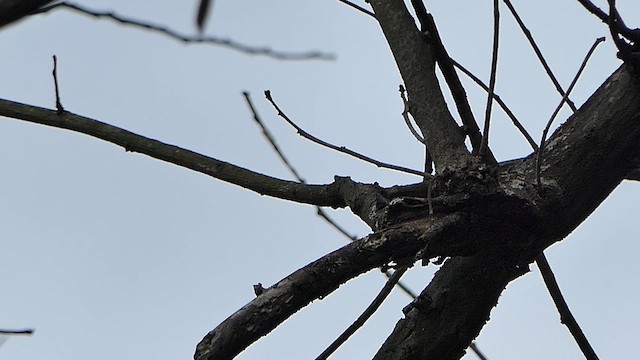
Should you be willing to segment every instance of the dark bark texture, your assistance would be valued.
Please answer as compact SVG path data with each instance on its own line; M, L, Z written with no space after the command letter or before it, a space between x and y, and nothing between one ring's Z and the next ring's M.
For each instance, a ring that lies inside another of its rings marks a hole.
M527 272L531 263L550 245L561 240L587 218L626 176L637 176L640 152L640 75L631 64L624 64L547 140L541 166L541 187L536 182L536 155L496 165L472 155L464 145L465 134L460 131L448 109L435 72L436 49L419 30L402 0L370 0L376 16L389 45L410 96L410 110L423 134L434 161L438 175L420 184L383 188L375 184L360 184L338 176L331 185L308 185L274 178L200 154L138 135L102 122L66 112L59 112L0 99L0 115L83 133L185 168L273 197L320 206L348 207L372 228L372 234L337 250L296 271L267 289L208 333L198 345L194 357L198 360L230 359L312 301L327 295L349 280L376 267L402 267L437 257L449 258L417 299L404 309L404 315L376 355L374 359L417 359L440 360L459 359L486 323L502 292L509 282ZM16 2L0 0L0 15L16 19L10 10L3 10L3 5Z

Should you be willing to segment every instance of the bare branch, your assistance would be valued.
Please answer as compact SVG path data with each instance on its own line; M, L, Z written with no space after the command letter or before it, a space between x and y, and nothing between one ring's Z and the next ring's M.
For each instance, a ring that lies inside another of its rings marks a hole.
M622 22L615 22L614 25L616 32L622 35L626 38L635 42L640 42L640 29L630 29ZM600 19L604 23L608 25L610 24L609 15L608 15L598 7L588 0L578 0L579 3L583 5L583 7Z
M492 98L498 103L505 113L531 146L534 151L537 151L538 146L531 136L525 128L509 108L506 104L500 97L500 96L494 93ZM459 69L475 82L477 84L486 91L489 92L489 87L485 84L476 76L456 61L452 59L453 65Z
M423 138L414 127L409 118L410 109L409 108L409 103L407 99L405 94L405 90L404 86L400 85L399 88L400 95L404 105L402 115L405 122L411 133L420 143L425 144L424 136Z
M37 9L53 1L54 0L0 0L0 28L6 25L10 24L27 16Z
M484 158L488 150L490 123L495 85L496 81L498 57L500 19L499 6L499 0L493 0L493 36L492 57L490 77L486 108L485 113L484 129L483 130L482 141L479 152L479 155Z
M474 153L478 152L482 142L482 136L468 101L466 92L456 72L452 61L443 43L433 17L427 11L423 0L411 0L421 26L421 31L427 35L435 50L436 58L437 63L448 86L464 127L464 131L469 137ZM496 163L494 156L489 151L487 158L492 163Z
M543 132L536 159L536 182L539 191L542 191L541 176L541 168L546 138L551 125L566 100L576 84L589 59L599 44L605 41L604 36L595 40L584 59L579 69L562 99L552 114L543 131Z
M265 96L267 99L273 106L277 112L277 114L296 130L299 135L317 144L348 155L383 168L399 171L420 176L424 176L423 172L416 170L390 164L379 161L366 156L342 146L337 146L322 140L308 133L292 121L278 106L273 99L269 90L265 91Z
M56 55L53 55L53 66L52 75L54 80L55 94L55 104L57 111L59 115L63 113L64 112L64 108L61 102L59 89L57 73L57 59Z
M540 62L544 68L546 73L554 85L556 89L561 96L565 96L565 92L552 71L538 46L535 41L530 31L526 26L513 6L510 0L503 0L529 42ZM577 109L575 104L568 98L566 102L574 113Z
M467 167L477 162L467 149L464 143L464 136L458 127L448 109L435 72L435 61L436 57L433 47L427 41L425 35L417 29L414 21L402 0L370 0L371 4L398 66L409 95L410 107L413 116L425 139L438 173L444 173Z
M373 17L375 18L375 14L372 12L350 1L346 0L337 0L340 1L342 3L347 5L363 13Z
M125 25L144 29L164 35L184 43L197 43L210 44L222 46L251 55L262 55L281 60L331 60L336 59L334 55L316 51L312 51L296 53L277 51L267 47L254 47L239 43L230 39L207 36L190 36L179 33L164 26L150 23L135 19L127 18L116 14L110 11L98 11L67 2L61 2L44 7L34 12L34 14L44 13L59 8L67 8L83 14L99 18L107 18Z
M325 360L332 354L360 328L364 325L367 320L373 315L391 292L394 287L409 267L405 266L395 271L378 294L371 303L355 321L333 342L315 359L318 360Z
M536 258L536 262L539 268L545 284L553 300L560 315L561 323L566 325L587 360L597 360L599 359L570 310L561 292L561 291L544 253L542 253Z
M419 219L406 224L402 227L393 227L381 232L370 235L358 241L350 243L296 271L269 288L224 321L206 335L196 348L195 360L207 360L232 358L252 343L268 333L289 317L315 299L327 296L345 282L371 269L393 262L401 264L413 263L415 255L429 242L451 231L460 221L457 216L446 216L429 219Z
M307 185L275 178L248 170L192 151L151 139L99 121L71 113L66 111L60 115L55 111L0 99L0 115L12 118L59 128L71 130L104 140L123 147L128 151L142 153L157 159L190 169L229 183L240 186L258 193L292 201L323 206L341 207L346 206L345 200L340 194L340 186L322 185Z
M0 329L0 334L5 335L31 335L36 331L33 329L26 329L16 330Z
M212 0L200 0L200 2L198 8L196 19L196 24L198 28L199 31L202 32L207 17L209 13L209 8L211 4Z

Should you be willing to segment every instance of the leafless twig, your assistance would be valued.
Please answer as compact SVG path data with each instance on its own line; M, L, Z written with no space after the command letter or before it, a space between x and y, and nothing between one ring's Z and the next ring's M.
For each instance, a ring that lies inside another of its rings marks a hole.
M540 62L544 68L546 73L560 95L564 96L565 93L554 74L549 66L540 49L536 43L530 31L526 26L513 6L510 0L503 0L521 29L523 33L529 42ZM566 102L574 113L577 109L574 103L568 98Z
M599 44L605 41L604 37L596 39L583 60L579 69L562 99L552 114L543 131L542 137L540 142L536 160L536 182L539 191L542 191L541 176L541 171L542 159L546 138L551 125L561 108L576 84L586 65L589 59Z
M0 329L0 334L5 335L31 335L33 334L35 330L33 329L10 330L7 329Z
M325 360L334 352L368 320L375 312L384 301L394 287L398 282L403 274L407 271L406 265L393 273L379 293L371 303L355 321L333 342L315 359L318 360Z
M424 173L416 170L390 164L379 161L366 156L349 149L343 146L338 146L331 144L312 135L305 131L291 120L278 106L273 99L269 90L265 91L265 96L269 102L273 105L279 116L285 120L289 124L303 137L317 144L346 154L356 158L375 165L381 168L385 168L420 176L424 176Z
M543 252L536 259L536 261L546 286L553 300L560 315L561 323L566 325L587 360L598 360L598 357L571 312L562 294L558 284L547 260Z
M411 122L409 118L409 103L406 97L406 91L403 85L400 85L399 88L400 95L404 105L402 115L406 125L409 129L412 134L420 143L425 144L425 140L417 131Z
M508 117L510 118L512 122L532 147L534 151L537 151L538 147L537 143L536 143L528 132L506 104L500 97L500 96L494 93L493 98L500 106ZM456 61L452 59L452 63L483 89L488 92L489 90L488 86L481 80L476 76Z
M493 18L493 35L492 58L491 69L485 116L484 126L482 138L482 142L480 147L479 154L483 158L488 151L489 133L491 116L497 69L498 57L500 17L499 8L499 0L494 0L493 5L494 5Z
M64 108L61 103L59 90L57 74L57 59L56 55L53 55L53 67L52 74L54 81L55 93L56 103L55 103L57 111L58 114L62 114L64 112Z
M267 47L254 47L239 43L230 39L208 36L190 36L179 33L164 26L150 23L141 20L128 18L118 15L110 11L99 11L90 9L68 2L60 2L39 9L33 14L44 13L54 9L63 8L67 8L83 14L99 18L107 18L123 24L156 32L182 42L187 43L201 43L219 45L251 55L262 55L281 60L331 60L336 59L334 55L317 51L313 51L296 53L277 51Z
M359 11L375 18L375 14L372 12L362 7L347 0L337 0L340 1L342 3L347 5Z
M640 42L640 29L629 29L623 22L619 22L614 24L615 30L626 38L632 41L636 42ZM609 15L608 15L598 7L588 0L578 0L579 3L583 5L583 7L600 19L605 24L609 25Z

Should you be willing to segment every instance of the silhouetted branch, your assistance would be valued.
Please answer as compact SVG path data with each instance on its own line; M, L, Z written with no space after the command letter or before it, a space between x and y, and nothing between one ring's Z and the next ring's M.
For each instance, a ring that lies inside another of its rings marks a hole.
M542 191L541 176L541 171L542 159L546 138L551 125L566 100L576 84L589 59L599 44L605 41L604 37L596 39L583 60L579 69L562 99L552 114L544 129L536 158L536 182L539 191Z
M74 131L107 141L123 147L128 151L140 153L211 176L220 180L266 195L297 202L324 206L341 207L346 206L343 190L340 185L308 185L279 179L265 175L185 149L136 134L109 124L68 112L59 114L55 111L0 99L0 116L2 116Z
M315 359L318 360L325 360L352 336L358 329L362 327L367 320L373 315L391 292L391 291L398 282L407 269L406 265L393 273L384 286L372 302L354 322L333 342Z
M16 330L0 329L0 334L5 335L31 335L36 331L33 329L26 329Z
M537 151L538 146L531 136L525 128L509 108L506 104L500 97L500 96L494 93L492 98L498 103L505 113L531 146L534 151ZM489 92L489 87L476 76L456 61L452 59L453 66L454 65L464 73L477 84L486 91Z
M403 85L400 85L399 88L400 95L403 102L403 110L402 115L405 122L411 133L420 143L425 144L425 140L417 131L411 122L409 118L409 114L410 112L409 107L409 103L406 97L405 93L405 89Z
M347 5L365 14L366 14L375 18L375 14L372 12L362 7L347 0L337 0L340 1L342 3Z
M456 72L452 61L443 43L432 15L428 13L423 0L412 0L412 4L421 25L421 30L426 36L430 44L434 47L437 63L448 86L463 125L464 133L469 137L474 153L478 152L482 142L482 136L468 101L466 92ZM491 153L487 158L493 163L497 162Z
M640 29L630 29L622 22L614 24L616 32L622 35L626 38L635 42L640 42ZM608 25L610 24L609 16L605 12L588 0L578 0L579 3L583 5L583 7L600 19L604 23Z
M543 252L536 258L536 262L539 268L545 284L553 300L560 315L561 323L567 327L587 360L598 360L598 357L571 312L562 294L558 284L547 260Z
M37 9L55 0L2 0L0 3L0 27L10 24L27 16Z
M251 100L250 94L248 92L244 92L243 94L255 121L262 130L263 134L278 156L287 168L298 181L302 183L307 183L298 173L286 157L278 145L274 137L261 119ZM334 219L329 216L325 210L320 207L316 206L318 216L319 216L344 236L351 241L356 241L358 238L350 233L343 227L337 223ZM409 289L406 285L399 281L396 285L412 298L416 297L415 293ZM389 271L385 271L384 273L389 279L392 275Z
M500 19L499 4L499 0L493 0L493 34L492 57L489 87L485 112L484 128L483 130L482 141L479 152L480 157L485 157L488 150L490 124L495 86L496 81L498 57Z
M548 64L541 51L535 41L530 31L526 26L513 6L510 0L503 0L521 29L523 33L526 37L534 51L537 57L544 68L546 73L560 95L564 97L565 93L551 69ZM566 102L574 113L577 109L575 104L568 98Z
M57 111L58 114L62 114L64 112L64 108L61 102L59 89L57 73L57 59L56 55L53 55L53 66L52 75L54 80L55 94L55 100L56 98L55 104Z
M317 144L348 155L383 168L399 171L420 176L424 176L423 172L400 166L390 164L379 161L366 156L342 146L337 146L320 139L308 133L292 121L278 106L273 99L269 90L265 91L265 96L275 109L280 117L282 118L296 130L299 135Z
M164 35L176 40L186 43L201 43L219 45L251 55L262 55L281 60L332 60L336 57L330 54L314 51L296 53L277 51L267 47L255 47L242 44L230 39L221 38L210 36L190 36L179 33L164 26L145 22L141 20L128 18L118 15L110 11L98 11L67 2L61 2L44 7L34 12L34 14L43 13L60 8L67 8L83 14L99 18L105 18L110 19L125 25L144 29Z

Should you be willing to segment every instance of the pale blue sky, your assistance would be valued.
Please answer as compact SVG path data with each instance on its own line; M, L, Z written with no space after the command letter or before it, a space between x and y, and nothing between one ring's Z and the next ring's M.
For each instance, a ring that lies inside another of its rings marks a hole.
M16 360L39 359L191 359L197 342L217 324L254 297L251 285L260 282L267 286L346 242L341 236L316 216L314 208L268 198L79 134L3 118L0 122L0 240L0 269L4 276L0 328L35 327L34 336L12 338L0 347L0 358ZM277 177L290 178L254 124L240 92L249 90L259 111L294 164L310 183L328 183L336 175L348 175L359 181L388 185L418 181L415 177L378 169L308 143L285 125L261 95L267 88L292 119L318 137L400 165L421 168L423 151L404 126L397 88L401 81L383 37L374 20L333 0L217 0L206 33L286 51L323 50L337 55L337 61L284 62L208 45L185 45L162 36L61 10L29 19L0 32L0 98L53 108L52 55L58 55L62 102L68 110ZM624 183L572 236L548 250L548 257L572 309L601 358L635 358L637 351L629 346L638 336L639 272L636 265L638 223L635 210L640 184ZM562 325L534 265L533 271L509 285L477 343L490 359L579 359L583 357ZM244 359L313 359L361 312L383 285L385 278L373 271L349 283L325 300L314 302L237 358ZM595 38L607 35L607 28L573 1L514 1L563 85L567 86ZM497 91L536 138L560 99L504 6L501 51ZM491 40L491 1L427 1L451 55L483 79L488 78ZM195 2L86 0L81 4L163 24L192 34ZM409 299L395 291L378 314L331 359L364 359L372 356L391 330ZM610 39L597 50L572 98L580 105L619 64ZM494 110L491 144L500 161L527 155L530 148L501 112ZM418 292L428 281L433 269L417 266L403 280ZM628 24L640 26L640 3L633 0L617 1ZM367 228L345 210L334 213L357 236L367 235ZM486 96L471 84L468 89L476 116L481 119ZM557 125L569 114L563 110Z

